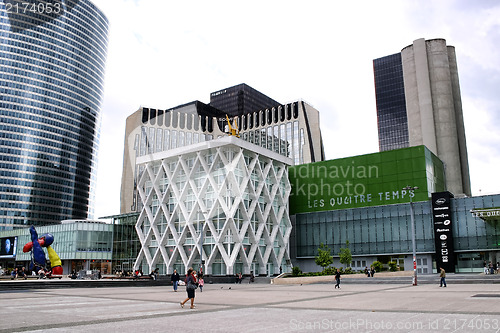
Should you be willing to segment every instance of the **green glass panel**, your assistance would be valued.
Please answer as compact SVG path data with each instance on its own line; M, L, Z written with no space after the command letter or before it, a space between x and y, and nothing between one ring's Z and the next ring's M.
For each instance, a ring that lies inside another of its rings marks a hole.
M298 213L375 206L409 202L410 198L409 192L402 189L407 186L420 187L415 193L411 193L412 201L423 201L429 199L431 191L441 191L444 186L443 166L441 161L424 146L418 146L396 150L326 161L291 167L289 171L289 177L292 189L290 197L290 214Z

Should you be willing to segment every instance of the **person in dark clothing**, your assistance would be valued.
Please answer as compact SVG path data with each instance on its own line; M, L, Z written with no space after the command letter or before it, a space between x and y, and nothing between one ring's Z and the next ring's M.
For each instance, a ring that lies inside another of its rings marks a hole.
M188 269L186 280L186 285L187 297L184 301L180 303L181 307L184 307L184 304L189 300L191 301L191 305L190 308L193 309L195 308L194 304L195 292L196 287L197 289L197 285L196 272L191 268Z
M178 288L178 283L180 279L180 277L176 270L174 270L173 274L171 276L171 280L173 284L173 288L176 293Z
M249 280L249 284L254 282L255 278L253 271L251 271Z
M337 271L335 275L336 284L335 287L336 288L340 289L340 286L341 274L338 268Z

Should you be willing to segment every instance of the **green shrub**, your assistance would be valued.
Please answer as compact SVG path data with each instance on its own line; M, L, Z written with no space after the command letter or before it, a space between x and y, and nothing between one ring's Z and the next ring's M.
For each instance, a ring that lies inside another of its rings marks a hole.
M351 267L347 267L344 271L344 274L352 274L355 272L353 272Z
M296 277L301 275L302 273L301 269L297 266L294 266L292 269L292 276Z
M372 265L374 268L376 272L381 272L383 269L383 265L382 263L378 261L374 261L372 264Z
M323 275L334 275L336 272L336 268L334 267L328 267L323 270Z
M393 261L392 261L388 263L389 269L392 273L393 272L397 271L397 263Z

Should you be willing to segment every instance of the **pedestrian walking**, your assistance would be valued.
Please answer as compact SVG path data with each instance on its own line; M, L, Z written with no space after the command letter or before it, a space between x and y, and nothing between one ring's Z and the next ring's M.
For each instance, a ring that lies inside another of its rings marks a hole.
M336 288L340 289L340 286L341 274L338 268L337 271L335 275L336 284L335 286L335 290Z
M249 284L254 282L255 277L253 271L251 271L249 280Z
M200 275L198 279L198 285L201 293L203 291L204 281L203 275Z
M445 271L441 266L440 271L440 287L446 287L446 282L445 277L446 279L446 273Z
M196 273L192 268L189 268L187 273L186 280L185 279L186 285L187 297L184 301L180 303L181 307L183 308L185 303L190 300L191 304L190 308L193 309L195 308L194 304L195 292L198 286L197 284Z
M173 288L175 292L177 292L178 286L178 285L180 278L179 273L178 275L177 270L174 269L174 271L172 275L171 276L171 280L173 284Z

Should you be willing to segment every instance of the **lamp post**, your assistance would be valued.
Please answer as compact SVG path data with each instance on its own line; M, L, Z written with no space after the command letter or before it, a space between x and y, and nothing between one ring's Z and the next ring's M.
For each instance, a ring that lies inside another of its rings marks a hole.
M202 271L198 273L202 273L204 276L203 263L203 231L204 223L201 223L201 228L199 227L198 229L200 233L200 271ZM207 211L202 211L203 216L205 220L204 222L206 222L208 213ZM200 223L199 219L198 222L199 223Z
M410 198L410 206L411 228L412 241L413 263L413 267L414 271L413 278L413 286L417 286L417 275L416 254L416 246L415 231L414 212L412 199L411 192L409 196ZM419 188L417 187L407 186L402 189L407 191L409 191L407 192L414 191L413 192Z

